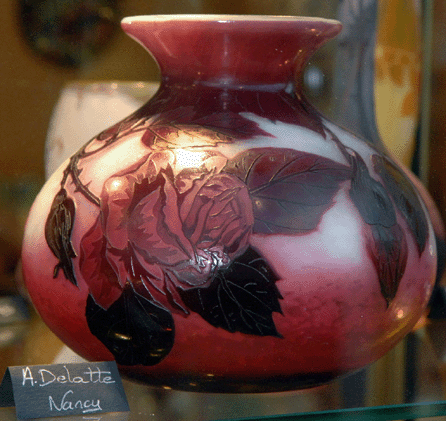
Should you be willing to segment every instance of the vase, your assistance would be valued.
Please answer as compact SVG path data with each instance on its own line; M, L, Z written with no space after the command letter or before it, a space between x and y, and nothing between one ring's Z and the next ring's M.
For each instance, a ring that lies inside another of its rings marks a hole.
M283 17L187 15L129 17L122 21L123 30L150 51L160 67L161 85L154 97L128 117L91 139L50 177L30 210L23 245L23 270L28 292L45 323L73 350L88 360L116 360L123 375L154 385L185 390L220 392L268 392L313 387L358 369L381 357L409 332L426 308L435 278L436 250L432 226L418 188L380 146L375 146L330 122L314 109L301 92L300 75L310 55L342 30L340 22L313 18Z

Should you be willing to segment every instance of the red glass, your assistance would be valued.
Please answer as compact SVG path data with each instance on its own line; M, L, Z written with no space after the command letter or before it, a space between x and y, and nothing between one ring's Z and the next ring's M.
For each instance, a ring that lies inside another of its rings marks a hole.
M369 363L384 355L414 326L426 307L435 277L436 253L432 226L420 193L403 170L385 153L325 119L304 99L300 86L300 72L311 54L341 30L339 22L320 19L218 16L159 16L126 18L121 26L154 55L162 74L161 87L154 97L131 116L92 139L51 177L36 200L28 219L23 250L23 265L27 288L39 313L52 330L79 354L90 360L116 359L125 375L154 384L189 390L223 392L266 392L316 386Z

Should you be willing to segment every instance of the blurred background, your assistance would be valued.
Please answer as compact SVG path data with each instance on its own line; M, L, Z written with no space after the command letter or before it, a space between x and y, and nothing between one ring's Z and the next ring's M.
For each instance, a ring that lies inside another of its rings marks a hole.
M341 7L350 4L354 11L370 5L380 19L371 29L379 31L370 35L365 24L356 29L356 35L365 33L366 43L357 48L370 48L366 37L371 36L378 46L374 54L374 66L376 81L375 91L381 95L383 106L376 110L376 127L370 129L370 137L378 136L389 141L387 145L404 163L418 172L432 194L442 217L446 220L446 43L446 1L426 2L430 4L432 42L426 45L418 32L427 29L419 26L422 0L320 0L190 0L182 2L167 0L4 0L0 5L0 299L26 295L21 283L19 257L23 227L29 207L48 174L59 164L70 136L78 137L78 131L85 131L86 140L104 127L98 128L86 118L83 127L64 126L67 113L72 112L75 118L88 115L99 95L111 108L102 107L98 112L103 120L123 117L150 97L156 88L159 76L155 63L146 51L122 32L119 23L122 17L146 14L194 13L300 15L338 18L347 12ZM307 405L307 409L336 407L343 398L345 405L384 404L414 400L415 393L418 399L443 399L446 375L444 360L446 344L428 342L429 351L417 352L430 336L442 337L441 319L436 325L409 339L365 374L360 374L350 382L336 384L313 395L315 406ZM34 364L49 362L63 345L32 316L32 310L14 301L0 301L0 376L8 364L23 362L23 355ZM330 43L313 57L307 67L303 82L311 102L330 117L342 122L337 91L345 88L345 83L337 84L335 78L351 62L342 59L342 47L348 40L340 38L337 56L333 51L336 44ZM396 129L388 119L389 107L393 108L401 104L404 116ZM423 98L422 108L407 106L408 101L418 94L423 83L430 88ZM394 147L393 140L403 128L410 143ZM11 326L7 309L16 311L15 328L6 331L1 326ZM29 320L32 324L31 343L20 341L26 333ZM428 73L421 79L423 54L427 59ZM363 135L368 130L351 122L353 130ZM149 403L154 406L161 397L150 395ZM428 126L419 126L419 115L429 122ZM409 79L403 79L403 66L409 68ZM411 376L418 368L425 371L416 378ZM401 103L389 102L398 98L396 91L401 95ZM210 400L209 405L225 404ZM164 395L163 400L171 400L171 395ZM368 395L357 392L367 389ZM412 358L412 367L406 363Z

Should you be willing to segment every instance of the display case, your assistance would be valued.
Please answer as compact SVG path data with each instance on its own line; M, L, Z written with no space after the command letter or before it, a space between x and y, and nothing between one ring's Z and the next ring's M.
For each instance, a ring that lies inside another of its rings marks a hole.
M431 70L434 4L430 1L345 1L338 2L312 1L271 3L267 1L235 3L206 1L179 6L171 2L147 4L130 0L118 6L117 2L98 2L99 14L78 15L80 20L94 16L91 37L99 46L84 54L62 59L56 32L39 32L40 40L33 36L39 22L30 27L24 17L42 18L27 0L3 6L2 21L10 42L3 45L5 61L0 73L4 81L1 96L6 107L0 114L2 133L0 137L0 206L0 266L3 297L0 302L0 375L8 366L80 362L84 360L68 348L53 334L34 310L24 287L19 258L23 228L28 209L40 186L70 153L74 153L89 138L143 104L156 91L158 72L154 63L142 50L120 32L118 22L122 16L161 13L210 13L303 15L339 19L345 28L335 42L329 43L310 60L303 75L303 83L308 100L326 116L358 136L365 137L375 146L383 144L424 182L440 180L429 169L429 162L435 159L437 172L442 158L429 156L429 129ZM95 419L108 420L292 420L319 419L323 420L435 419L446 419L446 343L443 338L446 327L446 314L441 269L445 263L440 252L434 297L420 321L398 345L377 361L358 371L316 388L277 393L239 394L196 393L149 386L124 378L124 387L131 409L129 414L99 414ZM0 408L0 418L7 421L16 419L14 408ZM90 127L86 119L94 114L99 125ZM442 233L439 209L433 218ZM64 14L63 10L47 8L48 13ZM114 113L103 112L111 104ZM82 39L71 39L71 44L81 43ZM74 128L70 124L77 119L81 119ZM96 36L103 33L106 41Z

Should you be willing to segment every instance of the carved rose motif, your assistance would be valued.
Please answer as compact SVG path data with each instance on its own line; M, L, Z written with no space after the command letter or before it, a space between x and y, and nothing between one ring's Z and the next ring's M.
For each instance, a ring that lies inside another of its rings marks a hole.
M94 225L81 241L80 269L90 288L91 293L97 304L106 309L120 296L127 283L132 284L135 291L142 291L164 307L188 312L177 291L210 285L217 271L230 265L233 259L246 250L254 221L251 201L246 185L233 175L221 171L227 160L221 155L204 151L172 150L163 152L154 152L123 173L113 176L105 183L101 196L101 211Z

